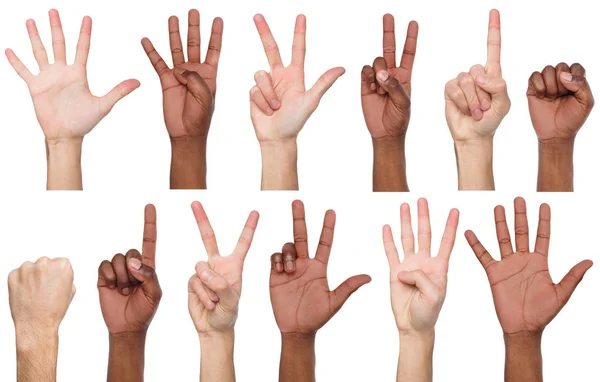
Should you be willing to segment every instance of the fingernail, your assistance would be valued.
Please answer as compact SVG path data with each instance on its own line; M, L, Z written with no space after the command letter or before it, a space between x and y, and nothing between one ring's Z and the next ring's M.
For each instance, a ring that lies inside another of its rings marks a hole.
M133 269L138 270L140 269L142 264L140 260L136 258L131 258L129 261L130 266L131 266Z
M283 270L283 265L280 263L276 263L275 268L277 272L282 272Z
M200 275L201 280L206 282L210 281L213 277L213 275L211 271L205 270L206 271L202 271Z
M476 109L473 113L473 117L478 120L482 118L483 117L483 113L482 113L481 109Z
M110 288L108 289L114 290L116 287L116 285L112 284L111 283L108 287Z
M375 91L377 89L377 85L374 83L373 82L370 86L371 90Z
M274 111L269 107L268 109L267 107L266 114L269 116L273 115Z
M293 261L288 260L286 263L286 270L292 272L290 271L294 271L294 265Z
M274 99L274 100L271 101L271 106L274 110L275 109L279 108L281 104L279 100Z
M388 80L389 76L388 72L384 70L377 72L377 76L380 81L385 82Z
M573 78L572 74L567 72L562 72L560 75L563 80L569 82L571 82Z
M122 289L122 294L127 295L130 293L130 289L127 287Z
M185 72L186 72L186 70L182 68L174 68L174 70L176 73L181 75L182 74Z
M477 82L484 85L488 83L489 81L489 76L485 75L481 75L477 76Z
M487 99L483 99L481 102L481 106L483 110L489 110L491 106L491 104L489 100Z

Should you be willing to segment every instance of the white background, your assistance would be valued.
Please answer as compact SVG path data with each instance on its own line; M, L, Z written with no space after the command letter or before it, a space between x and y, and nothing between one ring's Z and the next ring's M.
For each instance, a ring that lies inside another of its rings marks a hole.
M138 78L143 85L115 108L84 141L84 193L45 193L45 147L26 86L6 61L0 60L0 164L3 194L0 204L0 277L5 277L11 269L44 255L69 257L73 263L78 291L60 331L59 381L104 380L108 343L95 289L98 263L141 244L144 204L154 202L158 210L158 272L165 296L149 332L146 349L146 381L195 381L199 366L199 346L187 309L186 283L196 261L206 258L189 205L196 198L205 204L223 252L233 248L249 211L256 208L262 216L246 265L240 315L236 329L236 365L238 381L276 381L280 340L268 299L269 256L292 238L290 202L300 197L307 206L309 237L314 252L326 208L334 208L339 215L329 275L332 288L353 274L368 273L373 277L317 335L317 379L323 381L394 381L398 347L398 337L389 303L388 270L381 242L381 226L388 222L399 233L399 205L426 195L430 201L435 244L439 240L449 208L458 207L461 212L459 235L451 264L447 299L438 324L434 365L435 381L502 381L504 348L485 274L461 234L466 228L474 229L491 253L497 254L492 210L495 204L505 204L511 220L513 196L522 195L529 201L531 231L535 230L538 203L549 202L553 209L553 235L549 265L556 282L581 259L600 260L596 245L598 208L591 194L598 189L597 109L580 132L576 147L576 195L536 195L537 144L528 113L525 93L529 74L550 64L582 62L595 91L600 59L594 45L600 32L591 1L579 2L577 8L553 1L510 2L462 1L401 3L389 0L352 5L346 1L283 2L279 1L241 1L153 3L134 1L71 2L15 2L0 15L0 48L10 47L36 73L25 27L26 18L34 18L48 49L51 43L46 11L53 6L61 12L69 57L73 57L82 16L91 15L94 21L91 52L88 69L92 92L102 95L124 78ZM161 91L158 79L138 40L148 36L169 64L167 18L177 14L185 37L188 8L200 9L203 47L207 45L212 17L221 16L225 22L216 107L208 145L208 192L168 192L170 148L162 117ZM260 154L249 116L248 95L255 71L268 68L251 16L262 12L270 24L285 61L289 60L295 14L306 13L308 22L306 73L308 87L330 67L342 65L348 71L330 90L299 136L300 193L260 193ZM414 18L420 23L419 45L413 76L413 107L407 142L407 166L412 195L371 195L371 142L362 117L359 88L361 67L381 55L382 15L388 11L396 16L398 48L401 52L407 23ZM495 136L496 193L457 193L453 144L444 119L443 84L475 64L485 64L488 10L498 6L503 22L503 68L513 106ZM546 381L596 381L600 375L597 365L600 310L595 291L600 290L600 277L594 266L565 309L546 330L543 345ZM14 380L13 330L6 293L0 293L0 369L6 380Z

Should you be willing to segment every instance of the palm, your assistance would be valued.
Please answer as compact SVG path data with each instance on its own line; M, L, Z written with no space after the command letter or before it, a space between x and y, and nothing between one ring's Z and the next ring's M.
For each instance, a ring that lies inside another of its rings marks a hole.
M534 95L528 95L529 108L532 121L534 128L539 139L550 139L554 138L569 139L575 136L587 118L587 114L575 97L576 96L570 95L553 99L539 99Z
M130 295L122 295L117 288L111 289L107 286L99 286L100 304L105 321L110 333L144 332L147 329L154 315L157 306L142 290L141 285L132 286Z

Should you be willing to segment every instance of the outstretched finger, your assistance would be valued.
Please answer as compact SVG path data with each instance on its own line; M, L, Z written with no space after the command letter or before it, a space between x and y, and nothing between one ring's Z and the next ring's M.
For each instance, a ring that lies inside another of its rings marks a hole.
M335 313L339 310L351 295L355 292L362 286L370 282L372 277L364 274L351 277L338 286L334 291L330 292L330 295L332 307Z
M219 252L215 235L207 215L201 203L197 201L194 201L191 206L192 210L198 226L201 236L203 242L209 258L219 256Z
M188 13L188 31L187 52L188 60L189 62L198 63L200 62L201 50L200 43L201 45L200 22L200 16L199 12L195 9L191 9Z
M329 259L333 242L336 219L336 213L332 210L328 210L325 215L321 234L316 252L315 259L327 265Z
M262 42L265 52L267 56L270 67L274 68L283 66L278 46L266 21L263 15L258 14L254 16L254 21Z
M244 259L249 251L258 222L259 218L259 213L256 211L252 211L249 215L238 241L238 242L234 250L234 254L239 255Z
M495 76L501 76L501 29L500 14L498 10L494 9L490 11L489 17L488 36L487 47L488 51L487 64L488 74Z
M424 252L428 255L432 254L431 253L431 229L429 212L428 203L425 198L420 198L418 201L418 243L419 247L418 251L419 253Z
M388 69L392 69L396 67L396 46L395 25L395 21L393 15L389 14L385 14L383 17L383 56L386 62Z
M514 208L515 232L516 252L522 252L526 253L529 252L529 231L526 207L526 203L524 199L518 196L514 201Z
M135 79L129 79L122 82L116 86L108 93L100 99L100 105L101 111L105 116L114 107L116 103L136 89L140 86L140 82Z
M33 53L36 60L40 69L42 69L49 65L47 54L44 46L41 40L35 21L29 18L26 23L28 33L32 47Z
M589 260L584 260L576 265L568 272L557 286L559 294L559 298L562 305L566 304L574 292L579 283L581 282L585 274L592 266L593 262Z
M400 265L400 261L398 252L396 247L390 225L385 225L383 228L383 240L384 248L390 269L393 269L399 265Z
M7 58L9 62L19 76L27 83L33 78L33 76L26 66L25 66L11 49L7 49L5 52Z
M224 25L223 21L220 17L216 17L213 21L212 29L206 56L205 63L215 68L218 68L219 61L222 45L222 40Z
M406 256L411 255L415 253L414 246L414 237L412 227L411 215L410 211L410 207L407 203L403 203L400 208L401 232L401 241L405 257Z
M337 67L327 71L327 72L322 75L308 92L313 101L314 102L318 103L324 95L331 87L337 80L340 77L345 73L345 69L341 67Z
M514 253L510 236L508 225L506 219L505 211L504 207L499 205L495 207L494 212L495 223L501 258L504 258Z
M179 26L179 19L175 16L171 16L168 20L169 42L172 55L173 66L177 66L183 64L185 60Z
M306 53L306 17L303 15L298 15L296 19L292 49L292 57L291 64L300 68L304 68L305 57Z
M494 260L490 254L480 242L476 235L475 235L473 231L469 230L465 232L465 236L467 240L473 251L482 265L487 272L490 266L497 262Z
M163 59L157 51L149 39L143 38L141 42L145 52L158 75L161 77L170 70L169 68Z
M92 24L92 20L89 16L85 16L82 21L79 38L77 43L76 52L75 63L77 63L86 66L89 54L91 39Z
M544 203L540 206L539 215L539 219L537 235L535 245L535 252L543 255L548 257L550 239L551 227L551 213L550 206Z
M440 248L438 254L440 256L448 262L454 246L458 226L459 218L459 211L456 209L452 209L449 214L444 232L441 241Z
M307 229L305 217L305 210L303 202L299 200L295 200L292 204L293 226L294 244L296 248L298 258L308 258L309 254L308 250L307 237Z
M52 42L54 57L55 62L66 63L66 47L64 35L59 14L56 9L49 10L49 17L51 29Z
M156 268L155 258L156 258L157 225L157 217L155 205L149 204L145 206L144 215L144 225L143 236L142 253L143 263L154 269Z
M401 58L400 67L404 69L409 72L409 78L411 77L417 49L417 44L419 27L417 21L411 21L407 29L407 33L404 47L402 56Z

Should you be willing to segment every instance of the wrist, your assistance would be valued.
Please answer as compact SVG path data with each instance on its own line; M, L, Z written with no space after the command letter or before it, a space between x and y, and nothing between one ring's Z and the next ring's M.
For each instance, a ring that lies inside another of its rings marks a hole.
M574 167L573 162L575 137L564 139L559 138L547 139L538 139L538 146L539 153L538 162L538 191L552 191L556 192L561 191L566 192L573 191L574 187Z
M459 190L494 190L495 187L493 175L493 137L480 138L482 139L458 141L454 142L458 176L458 182Z
M404 151L405 146L406 134L402 134L398 136L387 136L376 138L372 138L372 142L374 150L383 150L387 151L396 150L400 150Z
M41 348L51 348L58 347L58 327L41 328L37 328L33 326L22 326L15 326L16 346L18 352L28 352L37 350Z
M262 162L262 173L261 188L264 190L298 190L297 160L297 147L296 138L287 140L281 141L260 141L261 156Z
M409 346L415 348L425 349L432 348L435 341L435 329L424 331L399 331L400 343L401 347Z
M529 332L524 331L516 333L504 333L504 339L505 345L507 349L529 350L533 350L541 348L542 337L543 331L533 332Z
M128 347L134 345L144 345L146 338L146 331L142 331L140 332L133 332L109 333L109 340L111 346L126 346Z
M202 332L198 333L199 338L201 345L206 344L220 344L233 343L235 338L235 333L233 329L226 331L222 331Z
M174 153L205 153L206 146L207 140L207 136L184 136L180 137L170 137L171 146Z

